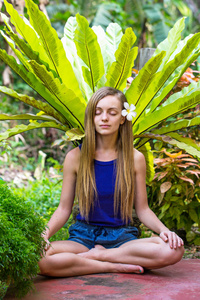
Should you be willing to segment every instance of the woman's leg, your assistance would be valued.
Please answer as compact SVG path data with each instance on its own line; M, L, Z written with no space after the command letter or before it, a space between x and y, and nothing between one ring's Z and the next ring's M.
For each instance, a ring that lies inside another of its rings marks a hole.
M88 248L76 242L70 241L59 241L55 242L52 242L51 247L47 251L45 257L42 258L39 263L40 270L40 274L49 276L62 277L82 275L90 274L111 272L136 273L140 273L144 272L142 267L129 264L106 262L95 260L79 256L78 253L84 252L89 250Z
M138 265L148 269L154 269L163 267L169 265L171 265L181 260L184 252L184 248L182 247L175 249L170 249L169 243L165 243L160 237L155 237L149 238L135 240L128 242L124 244L118 248L107 249L100 247L96 247L85 253L78 254L83 257L92 259L100 261L104 261L108 262Z

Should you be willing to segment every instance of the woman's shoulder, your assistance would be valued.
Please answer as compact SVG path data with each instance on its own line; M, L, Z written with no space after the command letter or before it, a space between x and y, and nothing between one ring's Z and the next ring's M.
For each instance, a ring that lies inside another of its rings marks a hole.
M76 147L71 150L66 154L66 158L73 159L74 160L75 158L75 160L80 158L80 147Z
M144 159L144 157L143 153L138 150L134 148L134 159Z
M142 153L136 149L134 147L134 165L136 170L138 168L136 167L141 168L143 165L145 168L146 164L145 158L143 154L144 153Z
M75 148L69 151L66 155L64 163L64 167L70 168L75 170L77 172L79 167L80 157L80 148L78 147Z

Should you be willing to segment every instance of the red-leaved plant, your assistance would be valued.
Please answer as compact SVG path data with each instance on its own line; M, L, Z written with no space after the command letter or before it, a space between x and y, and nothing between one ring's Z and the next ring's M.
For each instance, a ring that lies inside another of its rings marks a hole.
M158 214L160 219L171 229L177 230L184 229L187 241L195 243L196 245L200 245L200 233L198 229L200 225L200 169L199 162L188 154L185 154L181 151L177 153L170 153L164 149L159 152L159 157L154 159L156 173L153 181L151 185L150 202L151 208Z

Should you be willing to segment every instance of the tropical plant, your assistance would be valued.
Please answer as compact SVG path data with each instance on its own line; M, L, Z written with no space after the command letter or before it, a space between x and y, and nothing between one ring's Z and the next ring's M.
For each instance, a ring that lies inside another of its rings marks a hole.
M127 78L131 76L131 70L137 55L137 47L133 47L136 37L131 28L127 28L124 34L118 24L112 23L107 27L106 32L99 26L90 28L87 20L78 14L74 17L70 17L65 26L64 36L61 41L45 16L31 0L25 0L29 21L26 17L21 18L11 5L5 0L4 2L11 21L20 37L14 32L9 23L9 18L2 14L6 27L1 33L13 50L20 62L19 64L14 57L8 55L5 50L0 50L0 58L6 63L31 87L41 96L41 100L18 93L11 89L3 86L0 87L1 92L36 108L40 111L37 115L27 114L10 116L6 114L0 114L0 120L30 120L28 124L18 125L6 131L0 135L0 140L6 139L12 136L35 128L50 127L56 128L64 132L67 139L75 142L84 136L84 114L87 103L92 94L99 88L103 86L110 86L124 91L128 101L136 106L137 115L133 122L133 133L135 137L135 147L143 151L152 164L153 157L149 150L150 146L149 141L153 139L161 140L185 150L190 154L196 157L200 157L199 145L189 138L183 138L177 131L184 128L200 124L200 117L180 120L163 128L159 128L159 124L164 120L195 106L200 101L200 82L191 84L178 93L172 95L163 104L163 100L190 64L199 56L200 46L200 33L192 34L181 41L181 34L184 28L184 19L180 19L170 31L167 39L158 45L154 55L145 65L126 91Z
M13 288L13 292L16 297L23 297L33 286L32 278L38 274L38 262L43 254L45 242L41 235L45 228L44 221L34 210L31 204L23 198L18 196L12 192L4 182L0 180L0 243L0 292L1 292L0 296L1 300L10 284Z
M149 203L151 207L168 228L178 230L184 230L187 242L191 242L197 245L200 245L200 233L197 228L200 228L200 167L198 161L189 155L187 154L183 154L182 151L178 152L168 152L164 149L159 152L159 157L154 159L156 173L154 179L151 184L151 190L149 199Z

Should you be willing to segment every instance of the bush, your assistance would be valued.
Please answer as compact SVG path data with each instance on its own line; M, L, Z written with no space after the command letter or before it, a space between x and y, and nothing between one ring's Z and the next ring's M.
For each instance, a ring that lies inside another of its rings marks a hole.
M179 232L177 233L183 233L183 238L188 242L196 245L200 245L200 234L199 230L200 226L200 180L199 178L200 170L198 161L189 155L180 153L168 153L165 149L159 152L159 157L154 159L156 173L149 192L150 198L149 204L152 209L165 224L168 228Z
M2 180L0 186L0 249L0 289L1 293L5 293L7 286L12 285L12 291L16 297L22 297L33 287L32 278L37 275L39 269L38 266L38 262L42 256L45 242L41 236L42 233L45 229L44 220L34 210L30 202L26 201L21 197L15 195ZM0 297L4 297L1 294Z
M50 218L58 206L59 204L62 186L62 182L55 183L56 181L51 180L47 177L44 176L41 180L38 180L33 182L29 182L29 186L21 188L17 188L13 191L16 195L21 197L22 195L31 202L34 209L43 219L46 225ZM66 240L68 237L68 229L73 221L72 214L67 223L54 235L50 239L50 241L61 240Z
M50 180L48 177L44 176L41 180L36 180L32 182L29 182L27 187L25 186L21 188L14 189L15 196L16 195L21 197L23 196L30 202L31 202L34 209L37 213L46 218L49 218L50 213L54 213L51 211L49 214L49 210L57 207L59 203L61 193L62 183L62 182L56 184L56 181Z

